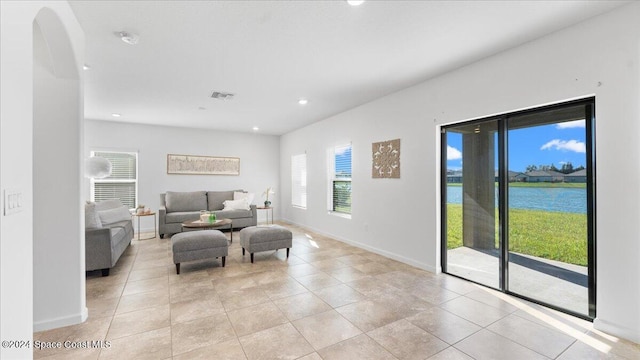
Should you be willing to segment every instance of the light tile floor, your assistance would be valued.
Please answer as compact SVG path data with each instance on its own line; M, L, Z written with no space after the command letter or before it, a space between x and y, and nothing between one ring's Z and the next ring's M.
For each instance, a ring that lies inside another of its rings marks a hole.
M388 359L596 359L605 358L640 359L640 346L594 330L591 323L481 287L448 275L436 275L291 225L283 224L294 232L294 244L288 260L284 250L257 253L253 264L242 253L237 232L224 268L217 259L182 264L181 274L176 276L169 239L135 240L108 277L101 277L99 272L88 273L86 283L89 318L85 323L34 334L34 341L104 341L111 345L103 348L67 348L34 350L35 359Z

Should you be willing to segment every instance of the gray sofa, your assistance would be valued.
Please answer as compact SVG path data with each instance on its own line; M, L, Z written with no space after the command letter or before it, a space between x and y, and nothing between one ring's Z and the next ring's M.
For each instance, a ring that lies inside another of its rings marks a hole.
M182 232L182 223L191 220L198 220L200 215L200 210L204 210L213 211L218 219L231 219L233 228L236 229L257 225L257 214L256 205L250 205L250 210L223 210L224 206L224 201L233 199L234 192L244 192L241 190L233 190L231 191L206 191L184 192L169 192L160 194L161 205L158 212L159 232L161 238L168 234L169 235ZM227 229L231 226L226 226L219 229Z
M94 203L87 203L85 206L85 271L102 270L102 276L108 276L111 268L116 265L118 260L130 244L133 237L134 231L131 217L127 215L129 210L121 204L120 200L115 199Z

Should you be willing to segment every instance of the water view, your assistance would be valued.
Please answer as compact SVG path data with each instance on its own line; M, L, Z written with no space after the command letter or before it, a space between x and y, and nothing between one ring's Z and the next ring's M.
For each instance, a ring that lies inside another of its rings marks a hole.
M555 188L533 187L509 187L509 208L516 209L536 210L556 212L562 212L586 214L586 209L587 205L585 188ZM447 203L454 204L462 204L462 185L447 185ZM496 186L496 206L498 206L498 189Z

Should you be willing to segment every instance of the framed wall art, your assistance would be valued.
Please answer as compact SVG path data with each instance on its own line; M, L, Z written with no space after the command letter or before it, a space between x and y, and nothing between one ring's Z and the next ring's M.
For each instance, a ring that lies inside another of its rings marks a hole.
M240 158L234 157L221 157L209 156L187 155L167 154L167 174L174 174L199 175L233 175L238 176L240 173Z
M394 140L372 143L372 178L400 178L400 139L394 139Z

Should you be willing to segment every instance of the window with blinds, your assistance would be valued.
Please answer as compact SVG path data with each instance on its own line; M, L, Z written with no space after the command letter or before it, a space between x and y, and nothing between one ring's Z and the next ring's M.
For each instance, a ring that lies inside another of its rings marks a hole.
M291 164L292 188L291 186L292 192L291 197L292 205L297 207L306 208L307 206L307 168L306 153L292 156Z
M92 151L91 155L104 158L110 161L112 165L112 172L110 176L102 179L91 179L91 197L92 201L99 201L116 198L120 199L123 204L131 209L136 208L137 204L137 153L122 152Z
M350 144L349 145L339 146L335 146L333 153L333 167L330 181L331 205L331 211L346 214L351 214L351 188L352 166L352 148Z

